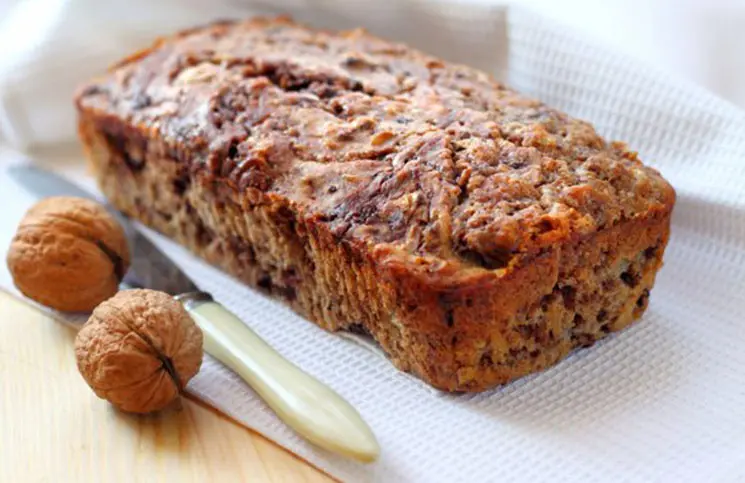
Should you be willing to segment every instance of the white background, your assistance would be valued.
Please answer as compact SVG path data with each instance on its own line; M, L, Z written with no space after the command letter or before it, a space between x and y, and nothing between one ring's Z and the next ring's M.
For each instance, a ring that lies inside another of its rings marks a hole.
M514 0L514 2L534 7L541 12L623 52L675 74L692 80L744 108L745 105L745 0Z
M696 82L723 97L745 108L745 0L483 0L460 0L474 3L527 5L622 52ZM39 8L46 8L50 2L31 0L0 0L0 32L9 30L3 23L14 21L8 13L16 4L39 4ZM0 41L0 59L13 47L11 39ZM289 4L308 4L313 0L284 1ZM212 0L200 0L206 5L216 5L222 2ZM249 0L233 0L226 3L260 3ZM199 3L199 0L191 0L185 3Z
M470 51L491 57L490 44L497 50L500 40L487 36L481 39L474 35L467 41L457 37L430 37L429 41L416 43L406 29L420 29L432 19L417 17L415 12L427 11L426 4L478 3L499 7L512 4L527 6L614 52L630 56L644 65L671 73L673 77L694 82L740 107L745 106L745 0L357 0L162 0L154 1L70 0L0 0L0 142L18 149L26 149L33 145L69 142L74 136L69 100L75 87L82 81L101 71L112 60L133 51L133 45L146 46L153 38L193 24L195 18L208 20L241 12L319 11L326 27L349 27L375 16L375 7L390 11L398 9L400 15L388 13L391 24L376 24L374 32L407 42L446 58L449 50L467 54L461 61L483 67L481 60L468 57ZM52 71L58 80L53 90L44 82Z

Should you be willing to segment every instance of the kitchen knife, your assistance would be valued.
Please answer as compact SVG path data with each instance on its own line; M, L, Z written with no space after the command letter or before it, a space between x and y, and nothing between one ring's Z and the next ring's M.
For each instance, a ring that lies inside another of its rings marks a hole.
M204 333L204 347L207 352L244 379L263 399L285 423L309 441L327 450L365 462L377 460L380 449L374 434L355 409L338 394L284 358L232 313L212 298L210 294L200 290L187 275L134 226L131 221L111 206L57 174L27 164L8 167L9 174L35 196L75 196L93 199L102 203L121 224L126 233L131 253L131 266L122 283L134 287L143 287L167 292L180 301Z

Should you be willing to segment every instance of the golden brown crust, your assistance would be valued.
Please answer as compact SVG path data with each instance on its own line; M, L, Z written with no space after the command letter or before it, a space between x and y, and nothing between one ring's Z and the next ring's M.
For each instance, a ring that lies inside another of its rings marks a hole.
M461 276L471 268L505 268L513 259L533 256L549 246L592 233L672 204L673 191L657 172L642 165L623 145L604 141L591 126L512 91L474 69L445 63L416 51L358 32L336 34L309 30L288 21L259 19L240 23L222 23L160 40L151 48L123 61L107 76L86 86L77 98L80 109L96 113L103 129L114 130L118 118L161 139L190 172L202 171L263 203L277 196L290 201L301 216L324 224L336 235L376 249L382 263L404 263L410 271L424 269L440 281L451 272Z
M337 34L307 30L286 20L256 20L205 27L162 41L82 90L76 102L81 114L81 134L105 193L119 208L171 236L247 282L283 296L294 308L327 329L360 329L371 333L399 366L446 390L480 390L551 364L574 348L627 325L641 312L629 309L651 286L666 243L675 194L669 184L622 145L605 141L587 124L520 95L473 69L444 63L427 55L358 32ZM634 267L634 287L620 281L622 264ZM559 303L572 294L584 299L576 303ZM643 239L647 245L627 241L621 234Z

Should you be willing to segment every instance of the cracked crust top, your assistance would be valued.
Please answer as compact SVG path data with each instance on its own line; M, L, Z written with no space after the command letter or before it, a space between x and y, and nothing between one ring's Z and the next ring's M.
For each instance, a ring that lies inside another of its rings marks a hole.
M364 246L380 261L443 280L495 273L532 258L550 246L583 238L627 220L670 213L676 194L656 170L645 166L623 144L604 141L588 124L518 94L478 70L444 62L404 46L384 41L361 31L334 33L307 29L285 18L216 23L166 38L112 67L107 75L80 89L77 105L101 117L122 120L163 141L192 172L203 172L232 185L262 203L282 198L290 201L298 217L327 226L332 233L352 244Z

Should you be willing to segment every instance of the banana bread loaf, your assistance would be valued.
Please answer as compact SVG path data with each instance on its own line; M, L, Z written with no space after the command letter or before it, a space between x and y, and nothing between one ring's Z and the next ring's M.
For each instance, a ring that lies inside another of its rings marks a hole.
M644 312L667 242L675 192L657 171L643 165L623 144L605 141L587 124L512 91L487 75L357 31L338 33L312 30L281 18L218 23L175 34L114 65L106 74L82 87L76 96L80 135L103 192L120 210L167 235L245 282L282 298L300 313L325 329L361 331L373 336L396 366L445 391L480 391L550 366L573 350L629 325Z

